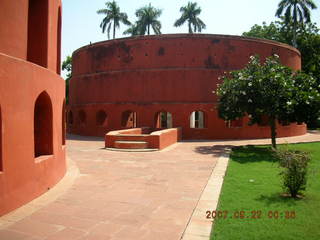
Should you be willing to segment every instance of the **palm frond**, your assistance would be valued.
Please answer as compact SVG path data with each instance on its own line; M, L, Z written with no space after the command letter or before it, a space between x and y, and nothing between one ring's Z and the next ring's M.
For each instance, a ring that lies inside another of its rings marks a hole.
M150 27L153 29L156 34L160 34L161 24L157 19L161 16L163 10L155 8L150 4L148 5L143 7L136 10L136 15L138 19L136 23L137 23L138 28L140 34L144 35Z
M201 11L201 9L197 4L196 2L188 2L188 4L187 5L180 8L180 12L182 13L181 17L175 21L174 26L177 27L181 26L182 25L186 22L188 22L188 25L189 33L197 32L197 31L201 32L201 30L205 28L205 25L203 21L198 17L196 16L200 15Z
M101 26L103 34L107 29L108 39L110 39L111 22L112 23L113 21L114 26L114 30L120 27L120 22L125 23L123 24L129 25L130 23L128 19L127 14L125 13L120 12L120 8L117 3L117 2L113 0L105 3L106 7L105 9L99 9L97 12L97 14L102 14L106 15L105 19L104 17L100 25L100 28Z

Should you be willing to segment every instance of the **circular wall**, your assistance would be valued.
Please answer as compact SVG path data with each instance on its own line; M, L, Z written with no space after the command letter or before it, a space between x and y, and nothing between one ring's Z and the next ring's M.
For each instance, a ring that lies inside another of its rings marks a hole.
M59 76L60 70L61 0L33 0L23 1L1 0L0 15L0 153L0 216L5 214L23 205L44 193L54 186L64 175L66 171L65 150L65 81Z
M269 137L269 128L265 126L247 126L247 118L240 121L226 122L218 118L216 107L217 97L213 92L219 82L218 77L229 71L243 68L247 63L251 55L259 54L262 60L273 54L279 54L282 63L297 71L301 66L300 53L294 48L287 45L272 41L234 36L198 34L174 34L172 35L159 35L134 37L101 42L83 47L75 51L73 55L73 71L70 83L70 93L68 131L75 134L101 136L111 130L147 126L156 128L169 127L182 127L183 139L222 139L245 138L258 138ZM306 125L291 124L286 126L278 125L278 136L287 136L300 135L306 132Z

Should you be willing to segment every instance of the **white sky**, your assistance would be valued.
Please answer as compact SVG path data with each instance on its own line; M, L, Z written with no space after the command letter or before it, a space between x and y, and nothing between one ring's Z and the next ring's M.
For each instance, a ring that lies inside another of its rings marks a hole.
M202 9L200 17L208 27L202 33L218 34L241 35L244 31L248 31L255 24L260 24L264 21L269 23L278 19L274 15L280 0L215 0L195 0ZM63 4L62 55L62 61L75 50L90 43L107 40L107 34L102 34L100 26L103 16L96 13L97 10L105 7L105 0L62 0ZM187 33L188 30L187 25L177 28L173 26L174 21L180 17L179 7L187 5L188 0L116 0L120 8L121 12L126 12L131 22L136 21L135 14L135 10L150 3L155 7L163 10L160 20L162 24L162 34L175 33ZM320 28L320 0L313 0L319 8L312 11L312 21L317 23ZM122 33L128 27L122 24L116 33L116 38L123 37Z

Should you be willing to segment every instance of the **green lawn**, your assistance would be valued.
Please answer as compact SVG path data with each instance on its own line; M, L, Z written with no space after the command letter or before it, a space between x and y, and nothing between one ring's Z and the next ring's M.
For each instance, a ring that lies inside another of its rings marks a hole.
M280 196L282 192L279 173L280 169L277 163L266 146L256 146L238 147L233 150L227 171L218 205L217 214L220 210L220 217L216 217L214 225L214 230L211 236L211 240L268 240L294 240L320 240L320 143L309 143L307 144L290 144L288 148L306 151L310 152L312 160L309 164L309 171L307 189L304 199L296 200Z

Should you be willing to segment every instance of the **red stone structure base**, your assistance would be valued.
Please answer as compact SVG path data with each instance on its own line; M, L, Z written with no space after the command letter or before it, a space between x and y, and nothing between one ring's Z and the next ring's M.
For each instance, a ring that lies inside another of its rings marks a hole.
M250 56L258 54L262 61L274 54L279 55L281 63L295 70L301 69L301 56L298 50L288 45L273 41L235 36L203 34L170 34L166 35L140 36L106 41L88 45L76 50L73 55L73 71L70 83L70 98L68 110L67 128L70 133L92 136L103 136L109 131L147 126L154 128L173 128L182 127L182 139L237 139L270 138L270 128L264 124L260 125L248 126L248 117L231 122L226 122L219 118L217 111L218 98L216 94L217 84L221 84L221 76L230 71L243 68L250 61ZM277 124L278 137L302 135L306 133L306 126L295 124Z
M156 130L146 127L141 128L135 128L123 130L113 131L110 132L105 135L105 148L126 149L156 149L160 150L173 144L180 140L181 140L181 128L160 129Z

